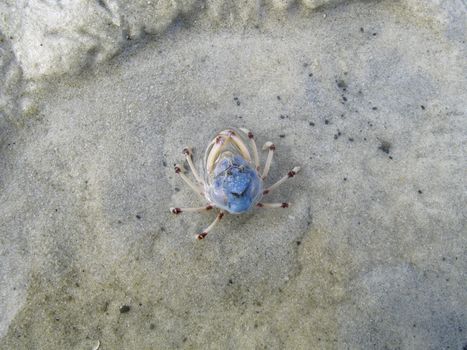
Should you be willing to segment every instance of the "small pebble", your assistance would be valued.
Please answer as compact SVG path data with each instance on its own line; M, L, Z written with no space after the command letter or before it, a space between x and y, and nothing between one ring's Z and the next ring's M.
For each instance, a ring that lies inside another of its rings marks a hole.
M130 311L131 307L128 305L122 305L119 310L120 310L120 313L128 313Z

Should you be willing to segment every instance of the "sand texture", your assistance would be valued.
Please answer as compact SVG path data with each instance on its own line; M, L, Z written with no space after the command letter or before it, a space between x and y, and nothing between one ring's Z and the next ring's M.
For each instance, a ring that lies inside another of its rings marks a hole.
M467 349L467 233L466 4L460 0L341 1L321 0L218 1L176 0L17 1L0 1L0 349L8 349L126 349ZM203 204L173 171L174 162L183 162L182 148L193 146L195 162L199 164L208 143L217 132L231 126L251 129L259 145L272 140L276 148L268 185L299 164L301 173L269 195L265 201L290 201L289 209L261 209L239 216L227 215L204 241L196 241L194 237L216 217L214 213L172 215L170 206L198 206Z

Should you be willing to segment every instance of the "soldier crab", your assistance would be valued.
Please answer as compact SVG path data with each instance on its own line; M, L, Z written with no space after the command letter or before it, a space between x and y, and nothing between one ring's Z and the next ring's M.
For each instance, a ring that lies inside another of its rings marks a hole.
M199 212L211 210L215 208L219 209L216 219L202 232L196 235L197 240L204 239L207 235L226 213L235 214L241 214L256 208L288 208L290 203L262 203L261 199L288 179L293 177L299 172L300 168L296 166L277 182L264 189L263 182L268 175L276 145L271 142L266 142L262 150L268 150L268 156L262 173L260 173L260 165L258 153L253 133L241 127L240 130L230 129L219 132L215 138L210 142L206 150L203 165L203 177L200 176L193 163L191 148L185 148L183 152L196 182L195 183L186 176L184 167L179 164L175 164L175 171L207 204L201 207L193 207L185 208L173 207L169 209L175 214L186 212ZM246 138L250 139L248 148Z

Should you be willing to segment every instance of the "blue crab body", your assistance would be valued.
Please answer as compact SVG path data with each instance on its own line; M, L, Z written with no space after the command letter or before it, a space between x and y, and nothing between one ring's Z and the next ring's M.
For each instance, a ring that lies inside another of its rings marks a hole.
M240 155L235 155L228 151L222 154L214 167L212 179L206 189L206 195L209 201L218 207L232 214L239 214L244 213L255 207L261 198L263 190L263 183L261 178L256 169Z

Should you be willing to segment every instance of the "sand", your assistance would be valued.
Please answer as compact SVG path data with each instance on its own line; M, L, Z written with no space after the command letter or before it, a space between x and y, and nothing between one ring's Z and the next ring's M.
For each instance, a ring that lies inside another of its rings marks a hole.
M178 1L116 1L37 3L6 1L0 5L0 349L94 349L164 349L464 349L467 345L466 142L465 5L460 1L304 1L278 1L264 2ZM203 204L173 171L173 163L183 161L182 148L192 146L197 165L215 133L230 126L247 127L255 133L258 144L273 140L277 148L268 183L274 182L298 164L303 171L270 195L269 201L291 201L290 209L258 210L239 216L228 215L204 241L196 241L194 236L214 219L215 213L172 215L168 207Z

